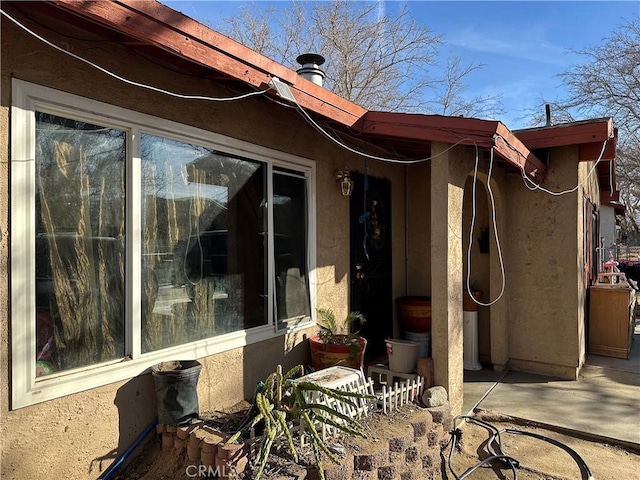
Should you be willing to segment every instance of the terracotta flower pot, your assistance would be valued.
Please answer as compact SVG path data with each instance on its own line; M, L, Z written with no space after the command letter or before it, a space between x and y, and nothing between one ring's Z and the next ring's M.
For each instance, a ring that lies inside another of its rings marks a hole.
M463 311L474 312L478 311L479 307L478 303L477 303L472 299L467 290L463 290ZM477 291L473 291L472 294L476 300L480 301L483 292Z
M335 344L324 344L318 335L314 335L308 339L311 353L311 362L313 369L318 370L337 365L349 367L358 369L363 367L364 356L367 340L363 337L357 337L354 339L357 343L355 345ZM339 338L345 339L346 335L338 335Z
M430 333L431 329L431 298L427 296L408 296L397 298L398 315L400 319L402 330L417 333Z

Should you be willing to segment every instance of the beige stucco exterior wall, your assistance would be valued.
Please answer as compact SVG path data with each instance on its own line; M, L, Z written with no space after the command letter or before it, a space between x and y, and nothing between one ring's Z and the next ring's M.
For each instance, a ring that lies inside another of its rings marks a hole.
M431 236L432 324L431 335L434 364L434 380L436 384L444 386L447 390L453 411L459 414L463 401L463 322L462 299L463 273L463 216L464 186L469 173L473 167L473 158L471 150L460 147L449 148L448 144L434 143L432 148L431 205Z
M2 479L51 478L84 479L95 478L123 452L155 416L155 397L151 375L141 370L139 377L12 411L10 404L10 319L9 142L9 131L12 77L168 119L317 161L317 286L317 305L332 307L338 315L345 314L348 308L349 266L349 200L341 195L333 175L338 168L364 172L364 161L323 138L294 111L281 108L263 97L224 103L180 100L126 85L45 45L11 24L2 17L2 53L0 127L0 356L1 363L0 408L2 455ZM281 362L285 368L308 361L306 337L316 330L311 329L200 359L203 365L198 388L201 411L226 408L251 395L257 382L265 377ZM37 26L7 4L7 11L57 44L68 45L73 52L130 79L174 91L226 97L238 94L232 88L173 72L153 64L115 44L75 42L54 32ZM403 171L389 164L369 162L369 174L390 179L392 183L394 260L404 256ZM404 292L403 262L395 261L393 269L393 291ZM78 37L86 38L87 32L78 32ZM51 19L39 19L48 24Z
M404 258L406 265L406 295L413 296L431 296L431 198L430 194L431 182L432 162L431 161L405 167L407 184L406 211L407 222L410 227L407 238L407 252Z
M507 254L507 286L509 298L509 364L513 369L575 379L584 360L584 305L585 291L583 279L583 188L558 196L526 189L520 176L512 176L508 178L507 233L509 247ZM578 146L551 149L548 175L543 188L556 192L573 189L585 176L585 165L578 165ZM590 194L597 190L596 179L590 177Z

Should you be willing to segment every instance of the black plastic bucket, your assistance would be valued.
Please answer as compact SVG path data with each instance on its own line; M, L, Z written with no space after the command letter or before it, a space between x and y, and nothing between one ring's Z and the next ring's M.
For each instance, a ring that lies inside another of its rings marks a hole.
M197 384L202 365L197 361L173 361L171 362L163 362L152 367L152 373L154 380L157 400L158 420L160 424L176 426L186 424L192 419L199 417L199 408L197 390Z

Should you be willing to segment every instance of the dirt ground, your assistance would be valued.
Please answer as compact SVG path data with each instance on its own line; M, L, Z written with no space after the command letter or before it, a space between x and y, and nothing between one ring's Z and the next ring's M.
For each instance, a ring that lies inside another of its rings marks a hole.
M640 466L640 445L635 449L631 449L561 433L533 425L516 423L511 419L491 413L483 413L476 418L487 421L498 429L517 429L552 438L573 449L586 463L595 480L622 480L639 478ZM523 480L535 479L556 480L588 479L586 472L582 472L570 454L564 450L548 442L527 436L511 434L502 434L503 452L519 461L518 479ZM452 467L458 476L487 456L486 444L492 433L484 427L473 423L466 423L459 428L463 431L460 450L453 455ZM488 466L477 470L469 478L474 480L513 479L513 474L510 468L495 463L493 468ZM451 448L446 448L444 452L445 460ZM452 474L448 473L447 480L456 478Z
M506 417L486 412L476 417L489 423L499 430L506 429L522 430L554 439L571 448L585 461L595 480L628 480L637 478L640 470L640 446L635 450L553 431L531 424L518 423ZM501 436L503 453L518 460L517 478L521 480L588 480L587 472L581 470L575 460L565 450L545 441L527 436L506 433ZM116 475L116 480L176 480L194 478L186 470L187 463L184 452L173 450L161 452L159 442L154 439L139 453L130 466ZM452 457L452 464L455 474L451 473L447 464L450 446L443 449L442 454L443 466L440 480L453 480L490 455L486 445L492 432L474 423L466 423L460 426L462 433L461 442ZM371 417L371 423L365 425L369 436L364 442L361 438L356 442L345 441L341 442L347 451L366 451L367 440L372 444L379 442L384 431L393 429L394 425L405 414L401 412L383 421L378 417ZM268 480L287 478L296 478L295 472L300 472L300 468L294 465L284 456L273 455L261 479ZM476 469L468 478L475 480L513 479L514 475L507 465L496 463ZM309 462L311 457L302 452L301 457ZM243 480L253 478L248 470Z

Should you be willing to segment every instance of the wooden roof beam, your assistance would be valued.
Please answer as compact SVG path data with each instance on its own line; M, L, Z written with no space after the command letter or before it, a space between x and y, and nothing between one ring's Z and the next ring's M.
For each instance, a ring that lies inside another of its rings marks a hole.
M603 142L598 142L583 144L579 145L579 161L595 161L600 159L600 162L606 162L615 161L618 135L618 130L614 128L614 134L613 138L609 139L605 146ZM604 145L604 152L602 151Z
M365 134L401 138L421 139L427 141L438 141L453 144L473 145L483 148L495 147L498 154L506 160L525 172L530 178L538 183L542 182L546 176L546 165L542 162L501 122L459 117L448 117L433 115L404 114L384 112L374 112L370 111L353 127Z
M516 166L522 171L524 171L529 178L537 183L541 183L545 180L547 173L547 168L545 164L534 155L520 139L503 124L500 121L497 126L494 138L496 151L502 156Z
M298 104L328 118L348 126L353 125L367 110L354 104L303 78L293 71L216 32L186 16L154 1L119 0L110 2L75 0L53 0L53 4L63 9L102 25L123 33L142 43L151 45L208 68L222 73L253 86L257 89L266 89L271 78L275 76L289 85Z
M441 142L455 144L474 145L487 148L492 147L491 136L495 131L495 125L499 122L465 118L415 114L369 111L363 117L353 128L364 134L388 137Z
M537 149L579 144L597 143L600 142L600 148L605 140L611 140L614 136L613 122L611 118L601 118L552 126L548 126L514 131L515 136L519 139L530 149Z

